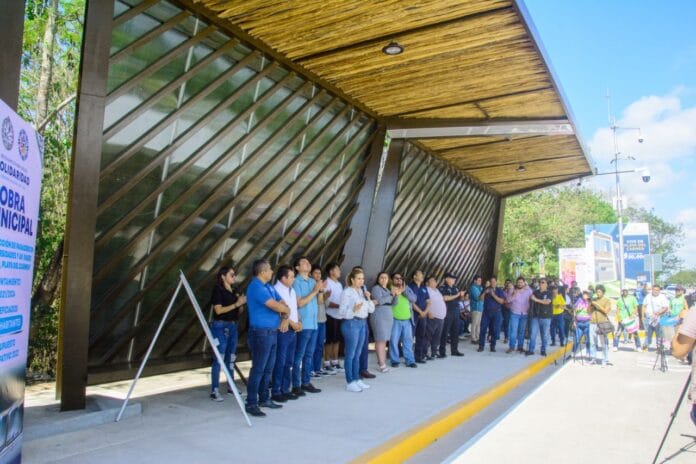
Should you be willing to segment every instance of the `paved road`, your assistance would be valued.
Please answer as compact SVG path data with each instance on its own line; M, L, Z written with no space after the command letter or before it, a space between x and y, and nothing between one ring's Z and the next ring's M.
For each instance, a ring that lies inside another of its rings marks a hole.
M523 400L507 415L475 442L468 436L461 436L461 448L450 457L449 462L458 463L522 462L547 463L599 463L626 464L651 462L691 369L672 358L668 358L669 370L665 373L653 369L655 353L637 353L623 347L618 353L609 353L613 366L605 367L569 362L536 390ZM689 403L686 399L677 415L659 462L696 464L696 441L680 434L696 436L696 428L688 418Z

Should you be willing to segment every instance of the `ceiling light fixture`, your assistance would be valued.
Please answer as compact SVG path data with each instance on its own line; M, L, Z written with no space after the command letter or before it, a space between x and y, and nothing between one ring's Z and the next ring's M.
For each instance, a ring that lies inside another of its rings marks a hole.
M404 50L404 47L396 42L397 41L391 41L389 44L382 48L383 53L384 53L391 56L402 54Z
M526 167L523 165L519 165L516 169L517 172L524 172L526 171Z

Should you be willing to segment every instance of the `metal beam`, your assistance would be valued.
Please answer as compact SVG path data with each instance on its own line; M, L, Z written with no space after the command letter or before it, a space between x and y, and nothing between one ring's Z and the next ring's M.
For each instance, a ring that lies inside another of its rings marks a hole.
M23 33L25 4L25 0L0 0L0 9L3 13L0 17L0 51L0 67L3 71L3 75L0 81L0 98L11 108L16 111L17 109L20 83L21 61L23 42Z
M476 120L466 119L424 119L390 120L387 125L388 135L394 139L431 138L448 138L473 136L536 135L574 135L574 129L568 119L499 119Z
M499 201L498 208L497 221L496 228L497 228L495 245L494 250L494 256L492 265L491 274L497 275L502 252L503 240L503 236L504 218L506 206L506 199L502 197Z
M60 393L61 411L84 409L87 383L88 349L95 229L101 155L105 100L107 90L108 62L111 43L111 28L115 2L98 0L88 0L86 4L82 51L78 90L75 132L71 165L61 300L58 363L57 389Z
M383 270L387 248L390 228L396 198L404 141L391 141L382 172L380 181L375 194L373 203L369 191L365 191L365 196L369 198L371 207L367 229L358 234L353 231L348 243L358 240L362 245L362 250L356 247L349 249L347 245L344 250L345 259L342 266L342 272L348 272L355 265L361 265L365 272L366 281L372 282L378 273ZM360 254L352 255L348 252L361 252Z
M365 168L364 182L357 199L357 209L351 220L349 228L351 233L344 247L345 258L341 265L343 275L347 275L354 266L364 266L363 259L368 238L369 228L373 210L373 205L377 192L380 167L386 132L384 127L379 127L370 149L369 159ZM389 219L393 211L390 209Z

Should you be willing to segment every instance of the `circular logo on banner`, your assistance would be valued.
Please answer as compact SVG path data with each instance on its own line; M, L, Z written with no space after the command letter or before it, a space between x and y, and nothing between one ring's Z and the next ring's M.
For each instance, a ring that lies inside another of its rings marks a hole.
M28 137L24 129L20 129L18 136L18 148L21 159L24 161L27 159L29 150L29 142Z
M7 151L11 150L14 140L13 128L12 123L9 117L6 117L2 122L2 129L1 127L2 135L2 141L4 146Z

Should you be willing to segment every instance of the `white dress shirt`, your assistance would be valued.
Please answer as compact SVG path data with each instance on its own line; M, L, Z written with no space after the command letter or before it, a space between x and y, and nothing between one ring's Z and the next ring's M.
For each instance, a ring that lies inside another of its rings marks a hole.
M351 287L347 287L342 291L339 307L338 309L342 319L348 319L359 318L363 319L367 318L369 313L374 313L375 307L372 301L365 299L362 293L357 291ZM354 310L355 305L360 302L363 302L359 310L355 311Z
M287 287L278 280L274 287L283 300L290 308L289 320L295 323L299 323L298 315L298 311L297 296L295 290L291 287Z
M343 288L340 282L332 280L331 278L326 278L327 289L331 292L326 302L326 313L332 317L336 319L343 319L338 308L330 308L328 303L335 303L336 305L340 305L341 297L342 291L343 293Z

